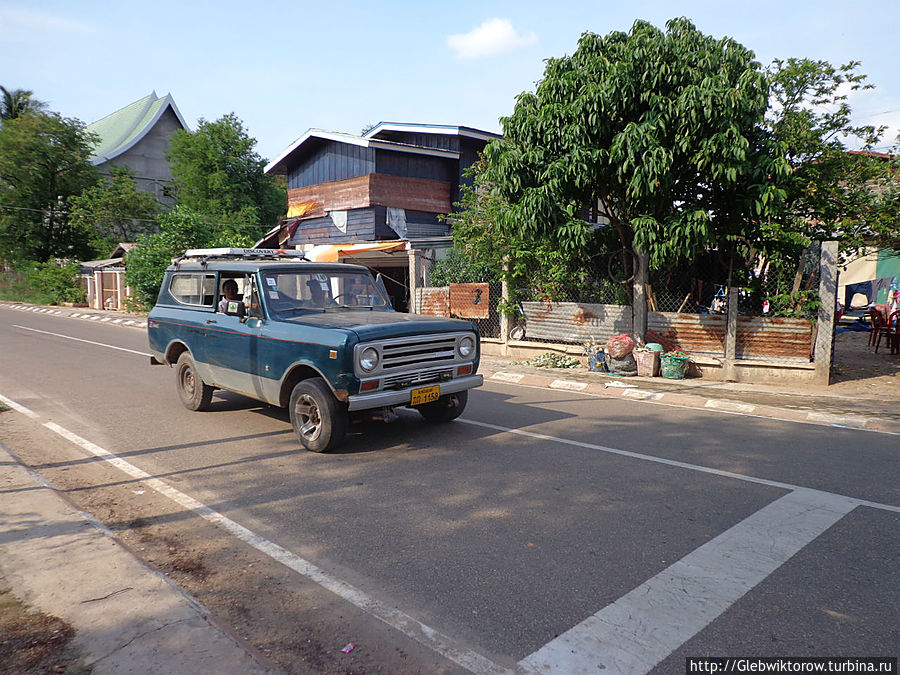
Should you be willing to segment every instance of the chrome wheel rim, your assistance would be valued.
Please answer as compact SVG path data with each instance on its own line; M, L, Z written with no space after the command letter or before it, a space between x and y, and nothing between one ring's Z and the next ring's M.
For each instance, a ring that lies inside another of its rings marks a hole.
M295 406L295 418L297 421L298 431L301 436L308 440L313 440L318 436L321 425L321 419L318 404L311 396L304 394L299 397Z

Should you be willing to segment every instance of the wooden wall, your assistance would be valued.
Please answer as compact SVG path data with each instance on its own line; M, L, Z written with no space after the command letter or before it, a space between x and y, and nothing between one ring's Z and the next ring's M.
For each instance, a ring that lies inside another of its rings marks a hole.
M363 176L301 188L288 189L289 206L307 202L314 202L317 207L306 215L313 216L323 216L326 211L365 208L376 205L432 213L449 213L451 209L451 182L416 178L400 177L381 174L368 174Z

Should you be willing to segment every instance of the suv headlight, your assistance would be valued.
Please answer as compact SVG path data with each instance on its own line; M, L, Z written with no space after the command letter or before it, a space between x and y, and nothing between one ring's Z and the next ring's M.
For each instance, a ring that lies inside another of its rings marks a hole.
M380 358L378 350L373 347L367 347L360 352L359 359L359 364L361 369L366 372L371 372L376 369L379 364Z
M467 358L473 354L475 350L475 343L472 337L465 336L460 339L457 347L459 355L464 358Z

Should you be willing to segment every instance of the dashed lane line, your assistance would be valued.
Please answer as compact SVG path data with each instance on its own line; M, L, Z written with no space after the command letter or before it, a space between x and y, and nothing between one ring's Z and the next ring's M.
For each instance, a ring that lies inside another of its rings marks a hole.
M57 337L79 342L105 347L111 349L131 353L150 358L151 354L135 350L120 347L113 345L75 337L37 329L14 324L13 327L28 331Z

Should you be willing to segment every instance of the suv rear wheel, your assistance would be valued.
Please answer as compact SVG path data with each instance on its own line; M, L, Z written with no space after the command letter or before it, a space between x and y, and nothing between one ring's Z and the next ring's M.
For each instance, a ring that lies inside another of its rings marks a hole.
M336 400L329 387L322 378L310 378L300 382L294 387L290 399L289 410L291 423L299 442L307 449L314 452L326 452L336 448L342 441L348 428L348 414L344 406Z
M189 410L204 411L209 409L214 388L204 382L197 373L196 367L190 353L186 351L179 356L176 367L176 384L179 396L182 402Z

